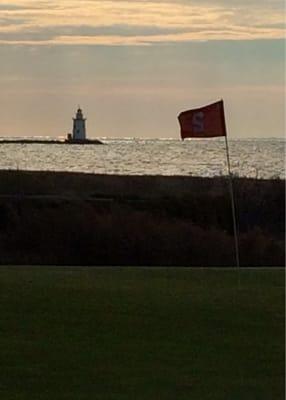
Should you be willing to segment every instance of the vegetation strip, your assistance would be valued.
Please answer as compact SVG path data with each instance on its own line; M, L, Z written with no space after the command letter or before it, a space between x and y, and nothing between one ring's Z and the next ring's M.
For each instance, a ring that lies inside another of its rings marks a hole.
M65 173L17 171L0 171L0 264L100 265L183 266L235 266L231 209L226 179L222 177L216 178L200 178L176 176L119 176ZM242 266L285 266L285 182L281 180L257 180L237 177L234 182L239 228L239 244Z

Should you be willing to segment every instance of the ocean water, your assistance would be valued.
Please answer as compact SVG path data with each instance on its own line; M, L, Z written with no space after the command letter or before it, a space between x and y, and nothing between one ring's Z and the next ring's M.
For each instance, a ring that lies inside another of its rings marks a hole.
M130 138L118 139L99 138L105 145L35 144L0 143L0 169L42 170L63 171L74 171L103 174L172 175L215 176L228 174L225 148L225 142L223 138L218 138L205 140L197 139L182 141L173 139L134 139ZM232 173L240 177L271 178L285 178L285 139L244 139L242 140L229 140L229 150Z

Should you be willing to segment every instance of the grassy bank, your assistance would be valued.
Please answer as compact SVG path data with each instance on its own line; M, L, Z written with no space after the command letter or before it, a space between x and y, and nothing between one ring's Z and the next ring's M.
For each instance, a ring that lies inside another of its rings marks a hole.
M238 290L237 272L233 270L115 268L103 269L44 267L37 268L17 267L0 267L0 304L1 322L0 349L0 397L6 400L33 400L92 399L96 400L147 399L214 400L235 399L254 400L284 399L284 272L280 270L241 270L241 286Z
M212 178L150 176L117 176L45 172L0 171L0 264L50 264L73 265L102 265L231 266L235 265L231 206L229 195L228 181L224 177ZM234 184L239 230L239 242L242 266L283 266L285 262L284 235L285 231L285 182L281 180L259 180L236 177Z

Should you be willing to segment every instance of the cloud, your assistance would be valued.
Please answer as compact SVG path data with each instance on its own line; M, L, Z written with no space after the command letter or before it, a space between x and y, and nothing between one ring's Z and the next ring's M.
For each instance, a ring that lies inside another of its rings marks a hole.
M22 25L26 23L27 21L28 20L18 18L20 19L13 18L15 19L7 18L0 18L0 26L5 27L16 25Z
M20 5L4 3L0 3L0 11L2 10L6 11L13 10L21 9L25 9L25 7L20 6Z
M145 25L132 27L128 25L95 26L85 25L81 25L77 26L73 25L59 25L57 26L51 26L43 28L39 27L8 31L2 32L0 36L2 40L11 41L45 41L58 40L64 37L71 39L80 37L84 38L107 37L107 38L114 37L122 38L131 37L152 37L157 35L159 36L169 34L175 34L186 31L182 28L174 28L150 26ZM16 20L12 21L5 19L2 23L7 25L22 24L26 20Z
M31 0L11 0L9 4L0 0L0 43L11 44L55 44L124 45L141 45L172 42L183 42L204 40L239 40L283 38L285 34L283 15L283 3L279 0L231 0L195 0L191 1L181 0L170 1L166 0L136 0L131 2L124 0L86 0L82 1L68 0L57 1Z

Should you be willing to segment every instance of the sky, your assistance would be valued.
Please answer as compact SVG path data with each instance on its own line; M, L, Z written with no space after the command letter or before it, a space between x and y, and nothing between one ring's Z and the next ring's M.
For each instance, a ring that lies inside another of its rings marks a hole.
M88 137L118 137L179 138L180 133L177 118L179 112L224 99L227 129L230 138L249 138L283 137L285 130L285 71L285 5L283 0L134 0L130 1L114 0L48 0L0 0L0 115L1 119L0 136L65 136L72 128L72 119L78 106L82 107L87 119Z

